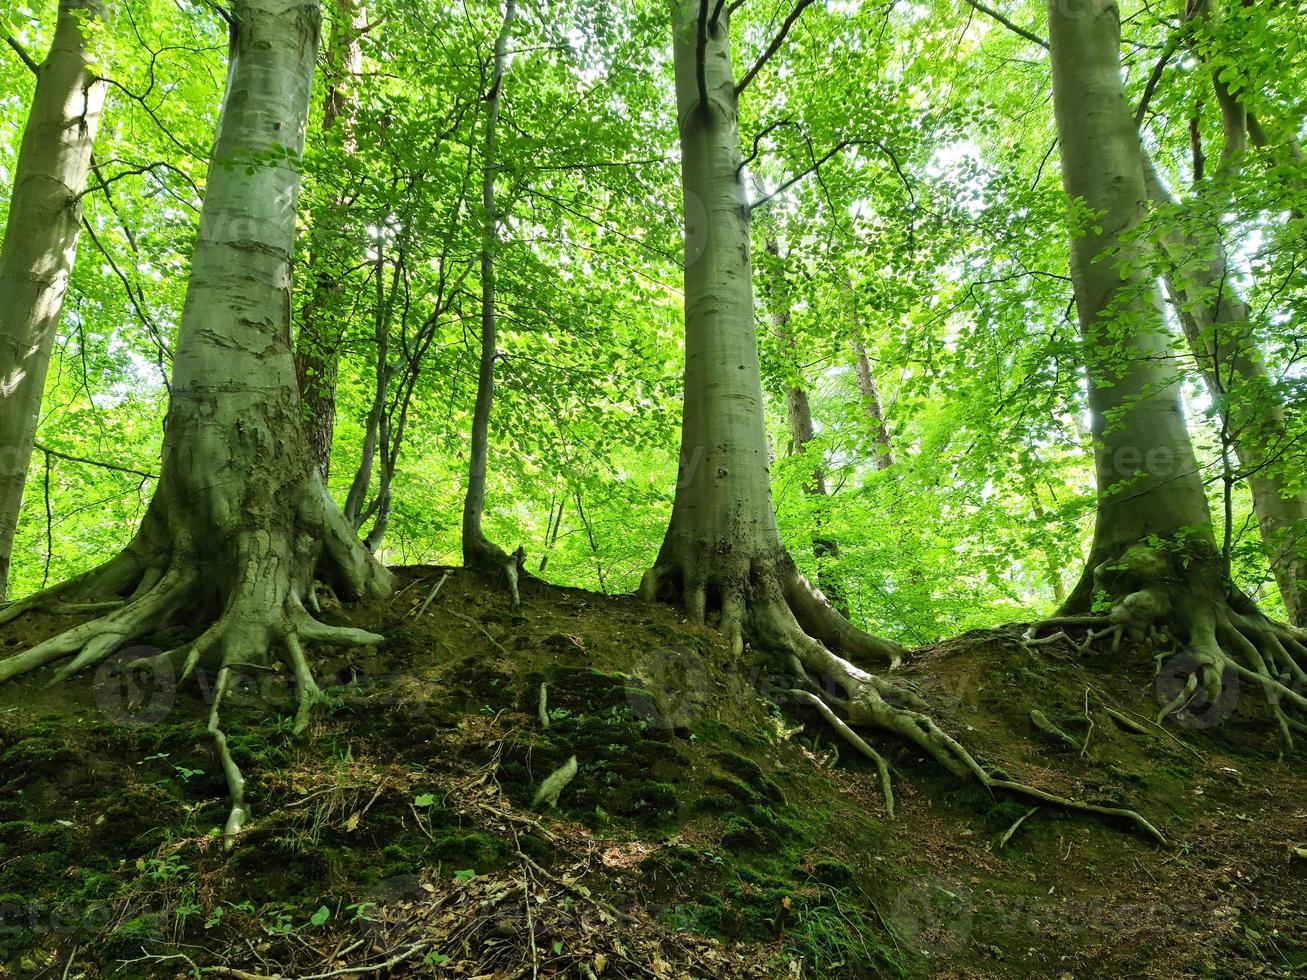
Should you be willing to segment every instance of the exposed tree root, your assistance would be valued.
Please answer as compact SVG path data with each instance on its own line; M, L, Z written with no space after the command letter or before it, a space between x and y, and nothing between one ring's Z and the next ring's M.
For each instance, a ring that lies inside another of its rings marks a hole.
M321 574L352 598L385 595L391 576L370 558L331 504L319 482L312 479L307 502L298 508L291 532L244 530L203 540L192 528L195 514L155 502L133 544L107 563L63 584L14 604L0 615L1 624L32 610L91 610L105 613L0 662L0 682L60 662L52 682L63 681L97 666L134 641L145 641L178 623L210 623L197 637L178 647L133 662L133 666L158 667L166 664L184 682L202 665L217 672L207 726L232 798L225 834L229 843L249 818L242 776L230 752L220 722L221 707L241 670L287 668L294 675L298 699L294 732L306 731L312 708L323 700L304 651L304 643L345 646L379 644L383 637L363 630L330 626L313 619L303 604L312 593L315 575Z
M772 603L783 605L806 636L836 651L853 663L897 666L906 652L901 645L868 634L849 623L801 574L788 554L783 551L762 559L717 562L707 555L686 568L676 563L661 563L643 575L639 595L648 601L663 599L681 603L691 621L704 623L710 608L720 612L720 630L726 634L737 657L743 652L747 615L759 592L767 592Z
M487 574L503 574L512 598L513 608L518 608L521 602L520 598L519 583L524 574L525 552L521 547L511 556L483 535L479 534L465 540L463 546L465 567Z
M1158 671L1176 690L1169 690L1157 718L1193 719L1206 726L1222 722L1234 708L1237 684L1231 678L1251 682L1262 694L1287 746L1293 747L1293 733L1307 734L1307 631L1271 620L1221 575L1211 574L1210 564L1168 557L1161 549L1139 545L1126 550L1122 557L1098 565L1093 572L1097 592L1108 597L1111 609L1103 615L1061 616L1032 625L1025 635L1027 645L1042 645L1062 636L1083 631L1083 640L1071 642L1084 653L1097 644L1107 644L1116 653L1127 640L1133 648L1154 652ZM1051 629L1059 631L1041 638L1040 632Z
M800 703L816 710L841 738L876 765L888 812L893 815L894 801L888 764L857 730L877 730L892 733L915 745L959 778L976 780L984 787L1067 809L1126 820L1160 843L1167 842L1158 829L1134 810L1075 801L986 771L968 751L935 723L921 697L907 685L890 681L866 670L831 649L878 656L882 662L898 663L903 648L862 633L838 616L800 576L788 556L782 552L767 559L750 561L746 573L723 579L721 562L709 573L697 563L688 570L663 564L644 576L641 593L646 599L675 598L679 585L685 608L693 620L704 621L711 597L720 603L720 629L729 637L735 655L743 653L745 638L763 654L783 657L796 677L791 695Z

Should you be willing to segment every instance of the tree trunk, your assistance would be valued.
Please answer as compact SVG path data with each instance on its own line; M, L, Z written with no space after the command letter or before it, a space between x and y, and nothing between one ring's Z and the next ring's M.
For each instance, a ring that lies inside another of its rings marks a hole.
M816 436L808 393L804 386L796 343L790 331L790 302L779 244L774 238L768 238L766 250L778 262L778 270L772 281L769 298L772 321L779 337L789 352L796 381L788 386L786 394L791 454L802 457ZM819 590L839 613L847 618L849 613L848 604L842 589L828 566L839 558L839 542L823 532L827 514L828 489L823 460L815 458L801 488L807 496L817 498L818 505L813 516L813 553L817 563L817 582Z
M889 431L880 393L865 346L861 341L855 341L850 345L855 357L855 372L856 380L866 413L873 426L873 432L878 452L874 461L877 469L884 470L891 468L896 462L892 438Z
M901 649L895 644L869 637L852 627L800 576L780 540L771 495L763 400L754 317L749 209L742 175L735 82L730 57L729 12L723 9L715 26L707 23L706 6L695 0L678 0L673 5L672 25L686 223L684 282L686 363L680 470L669 528L654 566L641 581L642 596L680 602L695 622L714 612L738 655L747 636L759 648L795 652L819 671L853 669L829 652L832 647L857 658L895 660Z
M108 84L95 73L90 41L103 12L101 0L61 0L52 47L37 76L36 89L20 148L4 240L0 250L0 442L0 602L6 598L13 543L37 427L48 368L77 249L89 164Z
M1134 646L1162 647L1162 654L1176 653L1163 668L1183 686L1162 712L1220 719L1227 674L1249 677L1264 690L1286 738L1299 721L1285 717L1280 701L1307 708L1307 699L1285 685L1307 679L1295 652L1307 653L1293 632L1270 622L1232 586L1222 552L1217 548L1202 480L1187 430L1178 383L1179 370L1161 311L1160 292L1140 251L1146 243L1129 237L1146 215L1145 178L1136 130L1124 96L1119 55L1119 15L1113 0L1048 0L1056 120L1067 195L1093 212L1072 237L1071 267L1083 340L1099 493L1094 539L1087 569L1063 609L1068 614L1087 614L1106 604L1108 613L1078 620L1112 635L1114 647L1128 636ZM1064 617L1049 622L1065 624L1076 620Z
M1254 510L1272 568L1290 620L1300 625L1307 623L1307 493L1292 490L1275 458L1286 450L1287 433L1283 407L1257 345L1248 306L1233 284L1229 263L1218 229L1169 230L1159 240L1170 266L1166 285L1176 306L1189 346L1213 400L1221 407L1237 458L1251 488ZM1145 150L1144 169L1148 195L1156 207L1179 207L1179 203L1164 185Z
M306 439L325 483L329 479L334 431L339 360L340 328L326 310L330 299L339 289L338 271L349 264L327 256L336 246L322 226L336 224L342 203L339 199L312 216L309 224L314 241L309 250L313 281L310 295L303 308L295 352L297 382L301 397ZM343 120L346 152L353 152L353 125L358 103L355 81L362 70L361 35L367 21L366 12L357 0L336 0L332 39L326 57L327 86L322 125L324 133L331 133L338 121Z
M469 454L469 477L462 522L462 547L465 567L501 571L506 575L515 607L519 602L518 582L521 569L520 556L511 556L486 538L482 527L488 464L488 432L494 394L494 366L497 359L497 336L495 259L498 243L498 216L496 202L496 180L498 172L497 130L507 59L507 47L516 13L515 0L507 0L502 27L495 43L492 79L487 97L484 147L482 248L481 253L481 345L477 395L473 418Z
M858 338L848 344L854 357L855 378L865 411L873 426L873 434L878 451L874 463L878 470L890 469L895 463L895 453L879 389L863 338L864 334L861 314L852 280L845 278L844 288L850 302L850 315Z
M736 658L742 656L746 637L760 656L780 657L792 674L791 701L810 708L878 768L888 811L894 812L888 762L853 729L855 725L889 731L921 749L954 774L1002 790L1073 808L1123 817L1161 836L1133 811L1078 803L987 772L961 744L940 729L914 692L856 666L848 657L878 657L895 663L902 648L857 631L801 578L780 539L772 506L752 292L749 215L741 173L736 90L730 58L729 9L717 4L719 19L710 20L708 0L674 0L672 22L686 230L685 279L686 359L681 465L671 521L656 563L642 578L641 596L681 601L690 619L701 622L714 610Z
M302 732L319 695L301 642L380 643L381 637L358 630L325 626L310 617L315 575L325 578L347 597L384 596L391 586L390 575L370 557L327 493L305 439L291 348L290 325L299 156L302 150L319 27L318 0L237 0L227 86L217 131L174 364L171 408L166 422L160 480L140 531L125 551L99 568L4 611L0 623L42 605L72 600L111 601L114 611L0 663L0 681L74 654L56 676L65 677L104 660L129 642L178 621L210 624L196 639L140 664L185 678L198 666L218 669L209 725L233 801L226 832L229 841L248 818L243 779L227 749L218 711L238 671L284 659L296 679L300 701L295 728Z
M1088 375L1092 435L1095 443L1099 501L1091 570L1154 535L1172 540L1183 534L1210 557L1216 553L1205 493L1186 426L1177 378L1179 369L1163 319L1159 292L1144 270L1138 244L1122 241L1145 217L1145 193L1137 140L1120 80L1118 13L1112 0L1060 0L1049 5L1055 102L1066 192L1101 217L1101 229L1085 228L1073 238L1071 261ZM1087 575L1069 599L1071 611L1087 611L1092 599L1092 577ZM1139 271L1123 278L1119 266L1132 260Z

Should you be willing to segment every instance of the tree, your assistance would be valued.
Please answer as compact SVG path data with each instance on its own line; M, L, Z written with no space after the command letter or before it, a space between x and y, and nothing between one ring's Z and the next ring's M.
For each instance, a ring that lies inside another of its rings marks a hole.
M494 397L494 367L498 358L495 266L500 218L497 206L496 183L499 174L498 153L498 126L504 81L508 62L507 46L516 14L515 0L507 0L501 29L495 41L491 78L486 97L483 173L483 233L481 255L481 343L476 405L474 411L469 453L468 485L463 508L462 541L464 563L467 567L504 572L516 607L520 602L518 582L522 562L518 555L509 555L487 539L482 526L482 516L485 506L489 443L489 423Z
M858 631L800 576L778 533L768 478L769 463L754 316L749 208L738 129L738 98L778 48L808 3L800 0L756 65L737 84L731 61L730 10L719 2L710 14L708 0L674 0L671 19L686 226L684 284L686 363L680 470L669 527L655 565L642 579L641 597L680 602L692 621L703 622L712 611L738 659L749 642L761 655L779 657L795 674L791 698L815 711L878 768L888 811L894 812L888 764L855 730L854 726L885 730L915 744L955 775L984 785L1069 807L1129 819L1160 840L1162 836L1134 811L1075 802L987 772L962 745L938 727L915 692L855 665L851 658L896 663L903 648Z
M1050 621L1098 629L1119 644L1124 636L1177 655L1169 669L1184 677L1184 688L1162 713L1194 707L1200 685L1203 707L1217 704L1227 672L1253 681L1266 695L1286 739L1303 724L1285 714L1281 701L1302 710L1307 700L1289 686L1306 678L1299 659L1307 654L1303 635L1269 621L1230 581L1228 561L1217 546L1202 478L1188 433L1179 386L1177 356L1162 317L1160 291L1141 252L1145 246L1134 233L1146 214L1146 193L1137 133L1121 87L1119 17L1113 0L1050 0L1048 7L1056 116L1066 194L1081 207L1075 214L1071 261L1088 384L1099 491L1094 539L1085 572L1062 610L1069 618Z
M339 217L345 203L338 191L333 200L317 209L310 220L310 261L313 268L313 288L308 301L303 307L295 351L297 375L304 411L306 436L325 482L329 478L336 411L336 387L339 368L339 329L330 317L327 300L337 287L339 278L354 256L349 251L331 247L331 239L340 235ZM336 0L326 60L327 90L323 101L322 132L331 136L339 122L344 130L342 142L347 153L355 152L353 128L358 105L356 86L362 67L362 36L367 26L365 9L355 0Z
M95 66L95 42L104 14L100 0L61 0L53 41L45 62L38 66L22 55L37 76L36 92L23 137L3 244L0 248L0 322L0 601L6 597L14 537L39 419L46 378L81 231L81 209L95 140L108 85Z
M304 643L375 644L381 637L356 629L326 626L312 617L315 577L322 577L346 597L381 596L390 589L391 576L367 553L326 492L304 434L290 339L292 261L299 173L321 14L316 0L238 0L231 15L232 38L226 94L218 125L173 370L172 393L156 493L130 546L101 566L5 609L0 623L37 608L92 610L105 614L0 662L0 681L70 657L55 675L61 680L104 661L131 641L177 622L208 624L196 637L139 665L188 677L200 664L218 671L208 728L220 758L233 804L225 829L229 841L250 817L242 781L220 725L220 709L241 666L285 662L293 672L300 697L295 729L302 732L320 695L306 657Z

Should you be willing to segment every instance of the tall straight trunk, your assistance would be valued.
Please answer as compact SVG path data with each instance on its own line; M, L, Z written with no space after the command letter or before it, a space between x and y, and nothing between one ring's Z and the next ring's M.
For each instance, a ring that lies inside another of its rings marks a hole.
M692 620L702 621L714 611L736 658L743 656L746 637L758 658L776 657L790 676L789 702L809 708L877 767L888 812L894 811L888 762L854 730L854 725L891 732L919 748L961 779L973 779L992 791L1003 790L1066 806L1127 818L1161 836L1133 811L1075 803L986 771L957 740L943 732L928 714L923 700L907 689L854 664L849 657L897 659L902 647L857 631L799 575L779 536L771 499L762 394L754 322L748 206L742 179L736 86L730 58L729 8L704 0L672 0L672 25L684 203L686 210L685 299L686 357L681 469L668 531L656 562L641 582L642 597L679 600Z
M498 174L498 147L497 132L507 60L507 47L516 15L515 0L507 0L501 30L495 42L492 76L487 96L483 166L483 214L481 260L481 344L477 394L473 416L469 454L469 473L462 518L462 547L466 567L501 570L505 573L516 606L519 600L517 584L520 571L520 558L508 555L486 538L482 524L486 495L486 482L488 465L489 423L494 397L494 366L498 356L497 343L496 288L495 256L498 246L498 216L496 196L496 181Z
M0 258L0 436L0 601L6 598L14 538L37 427L48 368L77 249L82 213L81 205L107 85L94 70L91 40L104 11L100 0L61 0L52 47L38 71L35 95L26 124L15 171L11 203Z
M363 547L326 492L304 435L291 347L292 271L299 175L321 14L317 0L236 0L233 11L229 68L174 359L171 408L166 422L159 483L138 534L127 549L100 567L0 613L0 623L50 603L110 601L112 611L22 653L0 660L0 681L73 655L56 676L64 677L105 660L126 644L181 621L203 630L194 639L137 665L184 678L199 666L217 671L208 724L232 800L226 831L229 840L249 817L243 782L220 725L220 709L239 671L285 662L300 691L296 730L306 729L311 708L320 699L303 643L374 644L382 637L352 629L326 626L310 617L315 577L325 578L347 597L382 596L390 590L391 577Z
M778 264L778 271L772 280L769 295L773 325L780 339L789 352L796 380L787 387L786 396L791 453L801 457L806 454L808 445L815 439L815 430L808 391L804 386L796 342L790 330L790 299L779 243L773 238L768 238L765 248ZM848 617L848 605L842 589L831 573L830 564L839 558L839 542L824 531L829 494L824 463L820 458L815 458L802 484L804 494L817 500L818 504L813 515L813 555L817 562L817 584L822 593L843 616Z
M332 234L331 226L337 224L343 202L337 199L311 216L310 225L312 240L309 251L313 282L309 297L303 308L295 352L297 378L303 409L306 438L325 483L329 477L333 444L339 362L340 327L328 312L331 299L339 290L337 271L351 263L336 258L336 249L345 248L345 237ZM329 134L341 123L346 152L354 152L353 125L358 108L357 79L362 70L362 32L367 23L366 11L357 0L335 0L333 31L326 58L327 89L323 105L322 131Z
M1287 431L1284 408L1256 342L1250 309L1236 288L1219 229L1188 227L1166 231L1159 240L1170 267L1166 281L1191 351L1213 400L1220 406L1234 450L1251 490L1254 510L1273 571L1290 620L1300 625L1307 623L1307 492L1294 492L1285 476L1285 466L1273 458L1286 450ZM1148 196L1156 207L1179 207L1179 203L1163 183L1145 150L1144 167Z
M849 301L850 316L857 339L851 341L849 346L854 359L855 378L865 413L872 424L877 453L874 463L878 470L890 469L896 463L894 449L880 392L864 340L864 328L856 291L851 280L846 277L843 281L843 287Z
M685 380L680 469L671 520L657 560L642 582L642 595L678 601L699 622L714 612L738 653L747 635L761 647L798 649L831 668L829 647L864 658L894 659L898 646L858 632L800 576L780 540L771 494L763 395L754 320L750 219L739 141L737 96L731 58L729 11L718 5L718 21L709 24L708 5L697 0L673 0L671 11L686 224L684 280L685 330Z
M1086 612L1093 602L1094 570L1152 536L1168 540L1185 538L1199 550L1215 554L1215 543L1204 488L1186 425L1178 377L1180 370L1164 321L1159 290L1144 270L1139 243L1125 240L1146 216L1145 188L1137 137L1120 80L1118 11L1112 0L1049 0L1049 19L1056 114L1066 193L1100 217L1094 225L1079 229L1071 245L1071 264L1083 341L1099 497L1094 542L1087 572L1067 602L1071 611ZM1121 264L1130 262L1137 271L1122 275Z
M855 377L866 415L872 424L877 453L874 462L877 469L884 470L894 467L896 460L892 438L890 434L880 392L865 345L860 341L855 341L850 344L854 357Z
M1146 215L1147 197L1143 159L1121 81L1119 14L1113 0L1048 0L1055 110L1066 194L1089 209L1071 241L1071 267L1082 334L1099 492L1094 540L1086 572L1064 606L1065 613L1086 614L1105 603L1105 615L1060 617L1049 623L1086 625L1112 635L1114 648L1128 636L1134 649L1161 650L1162 716L1197 718L1199 724L1218 724L1234 709L1226 677L1242 677L1257 685L1290 744L1293 730L1307 731L1302 719L1307 699L1292 687L1307 683L1307 637L1270 621L1230 582L1228 564L1216 543L1204 488L1186 426L1178 381L1179 370L1161 311L1159 288L1140 250L1148 246L1132 234Z

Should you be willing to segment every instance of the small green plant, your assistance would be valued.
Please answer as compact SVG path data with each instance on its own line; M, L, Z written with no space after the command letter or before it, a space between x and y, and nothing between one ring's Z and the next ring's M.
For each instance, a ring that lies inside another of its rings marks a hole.
M856 906L842 902L840 891L832 889L828 898L819 903L801 903L795 910L793 924L787 929L784 954L807 965L813 978L837 978L849 975L853 968L876 971L876 975L906 977L906 968L901 952L895 947L886 944Z

